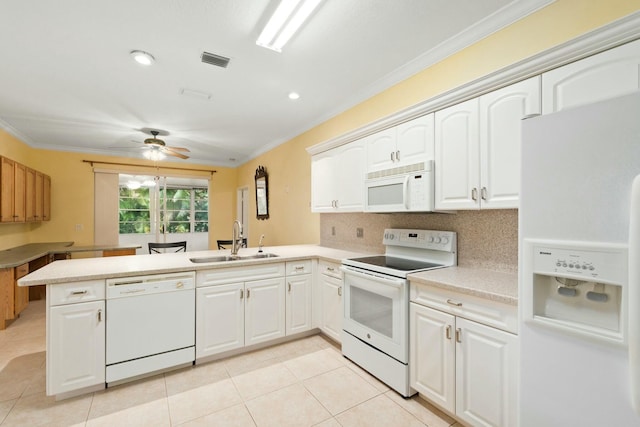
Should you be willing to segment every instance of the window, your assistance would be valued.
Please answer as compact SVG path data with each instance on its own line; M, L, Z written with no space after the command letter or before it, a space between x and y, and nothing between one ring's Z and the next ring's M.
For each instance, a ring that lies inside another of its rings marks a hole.
M166 227L166 233L185 233L208 232L208 189L204 187L192 187L174 186L167 184L166 189L163 187L157 191L153 188L142 188L133 189L125 185L120 185L119 198L119 234L148 234L154 232L154 218L159 218L160 231ZM157 197L159 203L155 203Z

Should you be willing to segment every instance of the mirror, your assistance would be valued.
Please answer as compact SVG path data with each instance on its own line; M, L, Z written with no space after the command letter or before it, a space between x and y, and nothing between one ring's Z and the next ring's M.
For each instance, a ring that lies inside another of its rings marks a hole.
M261 220L269 218L268 205L268 178L266 170L263 166L259 166L256 170L255 176L256 192L256 201L257 219Z

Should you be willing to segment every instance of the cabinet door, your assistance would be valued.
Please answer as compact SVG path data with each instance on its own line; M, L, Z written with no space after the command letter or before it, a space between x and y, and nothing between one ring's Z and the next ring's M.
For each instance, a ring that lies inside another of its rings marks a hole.
M14 167L14 201L13 206L14 212L13 214L14 222L24 222L25 220L26 209L25 202L26 178L26 167L19 163L15 162Z
M521 123L524 116L532 114L540 114L540 76L529 79L484 95L480 97L480 196L482 208L517 208L519 204L520 170Z
M47 395L53 395L100 384L105 382L105 343L104 300L91 302L65 305L50 308L47 323Z
M285 278L275 278L245 283L245 345L250 345L266 341L285 336Z
M35 201L36 197L35 193L36 177L36 171L27 167L26 169L25 199L25 209L26 221L29 222L35 221L36 210L35 209Z
M335 162L335 168L332 172L337 179L334 182L334 191L337 200L336 207L338 212L362 212L364 208L365 159L366 153L364 142L357 141L340 147Z
M455 345L454 338L455 316L429 308L410 302L410 383L411 387L425 397L451 412L455 412Z
M244 346L244 283L212 286L196 289L196 357L199 358L242 347Z
M15 267L14 272L15 277L14 288L14 317L24 310L29 304L29 287L21 287L17 285L17 280L23 277L29 273L29 263L25 263L25 264Z
M35 221L42 221L44 212L44 203L43 205L44 197L44 175L40 172L36 171L35 178Z
M43 221L49 221L51 217L51 178L47 175L43 175L44 179L43 186Z
M517 404L518 400L517 379L518 344L516 336L505 332L457 317L456 326L459 335L456 347L456 414L463 420L475 426L517 426Z
M13 222L14 220L14 172L14 166L15 162L9 159L0 156L0 222Z
M312 289L312 285L311 274L297 276L287 277L286 310L286 335L289 335L305 331L310 330L312 326L312 299L311 295Z
M440 210L479 209L479 191L478 186L480 181L479 160L479 129L478 98L458 104L435 113L435 200L435 207Z
M396 166L402 166L423 163L434 158L434 114L432 113L401 124L397 126L396 161Z
M366 168L366 172L372 172L391 168L395 166L395 159L397 148L396 142L397 136L397 131L395 127L373 134L365 139L367 161Z
M542 74L542 85L543 115L564 109L587 104L630 93L640 89L640 39L618 47L586 58Z
M335 171L334 170L334 157L335 149L313 156L311 164L311 208L312 212L334 212L334 203L336 196L334 192Z
M338 342L341 342L343 314L342 280L338 278L322 274L321 273L319 286L320 288L320 323L319 328L328 336Z

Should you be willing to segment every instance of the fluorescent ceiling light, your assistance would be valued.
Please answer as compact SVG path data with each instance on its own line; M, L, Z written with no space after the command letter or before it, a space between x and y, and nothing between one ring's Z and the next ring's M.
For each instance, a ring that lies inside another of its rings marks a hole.
M280 52L282 48L295 33L315 9L322 0L282 0L256 42L258 45Z
M146 52L138 50L135 50L130 52L130 54L134 60L138 63L142 65L148 66L152 64L154 62L155 58L150 54Z

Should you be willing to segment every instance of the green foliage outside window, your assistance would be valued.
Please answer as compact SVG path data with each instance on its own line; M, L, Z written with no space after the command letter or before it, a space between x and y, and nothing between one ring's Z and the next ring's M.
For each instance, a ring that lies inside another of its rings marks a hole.
M164 188L159 191L160 223L164 225L166 217L166 233L208 232L208 190L204 188L175 188L167 187L165 196ZM121 186L120 191L119 230L120 234L143 233L150 233L151 229L152 205L150 201L151 196L148 188L142 188L134 190ZM166 211L163 210L166 196Z

